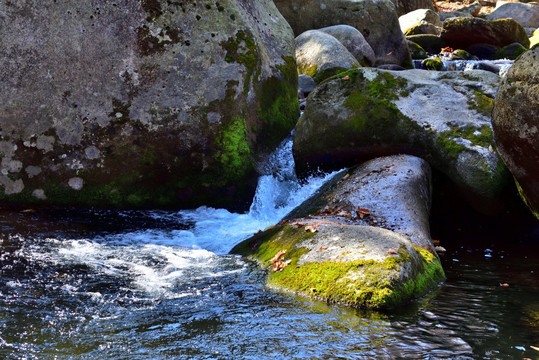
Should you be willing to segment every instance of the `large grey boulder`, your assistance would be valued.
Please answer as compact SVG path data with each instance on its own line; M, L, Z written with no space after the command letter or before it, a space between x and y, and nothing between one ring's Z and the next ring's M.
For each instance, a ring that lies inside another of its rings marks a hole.
M509 70L496 95L492 117L493 126L496 143L499 153L516 180L521 195L535 216L539 219L539 85L539 47L535 47L522 55Z
M473 44L489 44L499 47L503 47L512 43L518 42L528 49L530 44L527 34L523 27L513 19L487 20L480 18L450 18L443 22L441 37L449 46L455 49L461 49L468 50Z
M366 66L374 65L375 59L375 54L371 47L360 32L354 27L347 25L337 25L319 29L319 30L328 34L334 37L342 43L361 65Z
M510 3L505 3L496 8L494 11L486 16L486 20L496 20L501 19L510 18L516 21L521 25L526 28L539 28L539 5L521 3L517 2L512 2Z
M408 66L411 64L406 41L400 28L394 4L389 0L275 0L275 4L293 29L296 36L311 29L318 29L335 25L349 25L359 30L364 37L371 46L376 56L375 65L386 64L396 64Z
M296 39L296 57L298 73L311 76L317 83L327 78L346 70L356 68L361 65L358 61L338 39L322 31L316 30L310 30L299 35Z
M441 26L440 17L436 12L430 9L420 9L413 11L399 17L399 22L402 32L405 33L409 29L419 24L431 24L435 26Z
M416 157L399 155L371 160L353 169L339 173L316 194L293 211L278 225L254 236L235 247L232 252L247 256L264 267L272 269L268 277L268 285L331 302L369 308L393 308L425 293L444 279L444 274L433 248L429 231L428 217L430 206L430 168L426 162Z
M361 68L340 75L321 84L312 92L307 100L306 108L296 127L293 149L297 169L301 174L318 169L338 169L358 163L367 159L390 154L407 153L421 156L466 192L470 200L480 199L472 204L480 208L481 203L494 203L505 187L507 179L507 171L494 149L490 118L492 103L499 80L496 74L479 70L463 72L443 72L419 70L398 71L385 71L368 68Z
M0 93L0 200L24 203L37 201L47 204L101 206L195 206L203 203L225 206L248 203L255 184L257 163L266 151L283 138L294 125L299 111L297 100L297 76L294 55L294 38L291 29L270 0L251 2L224 0L217 3L159 1L85 2L70 0L56 2L28 1L0 1L0 74L2 89Z

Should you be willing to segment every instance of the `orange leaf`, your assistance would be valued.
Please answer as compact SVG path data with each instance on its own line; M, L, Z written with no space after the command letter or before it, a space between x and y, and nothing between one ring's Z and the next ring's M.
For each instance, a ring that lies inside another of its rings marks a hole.
M395 249L391 248L387 250L387 253L391 255L394 254L398 254L398 253Z
M287 251L288 250L282 250L280 251L270 260L272 264L276 263Z
M508 287L511 286L507 283L500 283L500 286L504 287Z
M370 210L362 208L358 208L357 210L356 208L356 213L359 218L362 219L366 216L370 215Z
M349 80L349 75L345 75L347 76L342 77L343 80Z

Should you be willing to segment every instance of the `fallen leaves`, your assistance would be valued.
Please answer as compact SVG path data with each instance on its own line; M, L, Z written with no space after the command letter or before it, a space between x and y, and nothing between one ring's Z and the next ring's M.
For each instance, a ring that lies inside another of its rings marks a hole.
M290 264L292 260L291 259L284 261L281 257L288 251L284 250L281 250L270 260L273 266L272 267L272 272L281 271Z
M398 251L392 248L391 248L387 250L387 253L391 255L395 255L398 254Z
M507 283L500 283L500 286L503 287L508 287L511 286Z
M347 75L341 78L343 80L349 80L349 75Z
M370 210L362 208L358 208L357 210L356 208L356 213L358 218L363 219L365 217L370 215Z

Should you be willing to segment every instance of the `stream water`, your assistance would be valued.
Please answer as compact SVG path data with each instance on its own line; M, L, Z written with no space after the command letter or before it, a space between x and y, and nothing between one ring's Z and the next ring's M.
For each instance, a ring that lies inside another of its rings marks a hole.
M248 214L234 214L222 209L203 208L187 211L0 210L0 359L386 359L537 359L539 343L539 233L536 226L531 231L515 232L508 238L493 227L485 231L476 223L460 230L456 219L448 218L437 237L449 251L442 258L448 280L430 295L389 313L366 311L316 302L266 289L263 285L264 274L256 266L226 253L237 243L251 234L277 222L289 211L317 189L331 174L314 178L300 185L293 172L290 141L286 141L273 156L267 175L260 178L256 196ZM443 220L445 215L433 215Z

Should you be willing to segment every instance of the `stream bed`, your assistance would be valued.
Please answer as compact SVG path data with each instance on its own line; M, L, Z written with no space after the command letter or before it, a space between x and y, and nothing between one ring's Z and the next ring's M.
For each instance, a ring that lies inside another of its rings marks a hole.
M368 311L314 301L268 289L263 285L265 274L256 266L227 253L238 242L259 230L275 223L319 187L331 174L313 178L301 184L294 178L289 141L272 161L279 169L260 179L257 194L248 213L234 214L222 209L203 208L180 211L134 211L47 209L0 209L0 359L345 359L539 359L539 229L536 221L513 222L522 215L475 220L457 207L433 212L433 235L448 251L441 257L448 280L427 296L390 312Z

